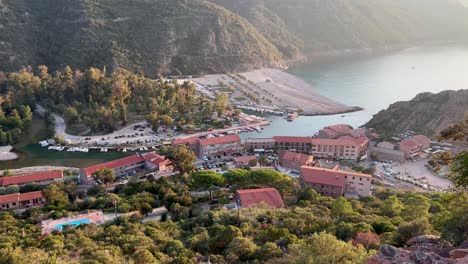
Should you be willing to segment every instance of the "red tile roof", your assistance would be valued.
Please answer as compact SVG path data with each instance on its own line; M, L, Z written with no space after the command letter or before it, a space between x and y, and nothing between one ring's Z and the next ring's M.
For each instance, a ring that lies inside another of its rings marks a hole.
M221 144L225 143L236 142L236 141L240 143L240 137L237 135L226 135L228 136L216 137L204 139L199 139L200 146L201 145L212 145Z
M274 142L282 142L299 143L311 143L311 138L309 137L302 137L284 136L275 136L272 138L276 141Z
M335 124L337 125L328 126L323 129L329 129L334 131L337 132L345 133L353 129L348 125L346 124Z
M423 146L424 145L429 145L430 143L430 139L423 135L416 135L412 137L411 136L411 140L418 144L419 145Z
M43 198L41 191L34 191L36 192L21 193L23 194L17 193L5 195L0 196L0 204L5 204L15 202L29 201L30 200Z
M150 152L142 154L142 156L146 161L151 163L157 166L158 166L162 163L166 162L166 163L170 162L163 156L159 155L155 152Z
M276 208L284 208L285 205L279 193L276 189L272 188L264 188L260 189L256 189L236 190L241 203L241 207L248 207L252 206L257 205L263 202L271 207Z
M366 137L360 137L353 140L359 145L367 144L369 141L370 140Z
M404 139L406 140L402 140L400 143L400 148L401 146L406 147L410 147L417 146L417 143L410 139Z
M345 176L356 176L361 177L372 178L372 176L368 174L338 170L315 167L302 166L301 169L301 176L304 181L310 183L316 183L335 186L340 186L340 187L345 185Z
M293 152L289 151L284 151L281 157L281 162L287 161L298 162L299 164L306 165L310 159L313 159L313 156L300 153Z
M247 163L251 161L251 160L255 160L258 158L254 155L250 155L252 156L243 156L234 158L234 162L239 163Z
M175 138L173 141L173 145L189 144L189 145L197 143L198 137L191 137L187 138Z
M63 171L61 170L54 170L52 171L42 172L30 174L7 177L0 178L0 186L5 186L19 184L24 184L43 181L56 179L61 178L63 178Z
M364 137L366 134L366 130L362 128L358 128L360 129L354 129L349 131L348 134L354 137Z
M113 169L127 165L133 164L145 161L145 159L140 155L131 155L133 156L126 157L119 159L100 164L89 167L84 169L85 172L88 177L92 174L100 169L105 168Z
M301 169L301 177L304 182L309 183L323 184L325 185L343 187L345 186L345 180L344 175L339 173L335 173L336 171L328 169L322 168L311 167L303 166Z
M430 139L425 136L421 135L417 135L407 139L405 139L400 142L400 148L401 146L406 147L413 147L415 146L428 147L430 143Z

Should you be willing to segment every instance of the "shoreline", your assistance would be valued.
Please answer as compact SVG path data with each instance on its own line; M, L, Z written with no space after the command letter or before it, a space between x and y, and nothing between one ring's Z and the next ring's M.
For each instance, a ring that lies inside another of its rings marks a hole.
M300 78L283 70L271 68L264 68L235 74L217 74L205 75L199 78L185 79L196 84L198 92L208 95L212 98L221 93L229 93L230 100L231 104L263 108L288 109L295 109L301 111L301 115L308 115L312 116L321 115L331 115L358 111L363 109L358 106L349 106L328 97L324 96L319 93L309 84ZM249 95L256 94L255 98L250 98L245 95L247 91ZM237 101L239 98L243 98L241 102ZM221 87L223 85L229 88Z
M15 160L19 158L19 156L18 154L11 151L14 148L10 145L6 146L4 146L0 147L0 162L3 161L8 161Z
M354 109L352 109L339 112L333 113L324 113L326 114L321 113L315 114L311 114L301 113L300 116L310 116L308 117L317 116L329 116L342 114L351 113L357 112L365 110L366 109L358 106L353 106L355 107L350 107Z

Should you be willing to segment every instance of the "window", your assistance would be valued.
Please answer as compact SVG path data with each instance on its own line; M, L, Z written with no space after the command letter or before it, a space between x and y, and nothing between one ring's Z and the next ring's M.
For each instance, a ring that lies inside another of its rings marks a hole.
M355 177L353 175L353 180L355 180Z

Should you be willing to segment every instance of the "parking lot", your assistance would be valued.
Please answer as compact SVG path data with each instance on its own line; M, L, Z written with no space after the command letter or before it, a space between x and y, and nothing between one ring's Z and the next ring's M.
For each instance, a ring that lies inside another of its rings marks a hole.
M409 184L422 189L430 191L439 190L445 190L451 187L452 183L447 178L443 178L436 175L431 172L426 166L428 159L421 159L417 161L407 161L401 164L400 163L380 162L376 164L376 175L381 175L385 179L390 179L399 183L404 183Z

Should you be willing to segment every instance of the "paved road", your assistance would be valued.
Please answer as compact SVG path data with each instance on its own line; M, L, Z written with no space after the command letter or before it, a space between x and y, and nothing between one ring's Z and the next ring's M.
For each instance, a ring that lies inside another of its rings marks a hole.
M66 124L63 118L56 114L51 113L55 120L55 135L62 138L70 145L76 145L82 147L109 147L134 146L145 146L147 147L155 145L159 141L170 141L175 137L169 132L155 134L149 126L148 122L144 121L130 124L128 126L109 134L97 136L79 136L66 133ZM270 121L262 121L256 124L243 126L239 126L223 129L219 129L211 131L180 135L179 138L199 137L217 133L223 133L234 130L256 127L261 127L269 125ZM45 108L39 105L36 105L37 111L42 112L46 112ZM135 125L140 126L140 129L134 129Z

